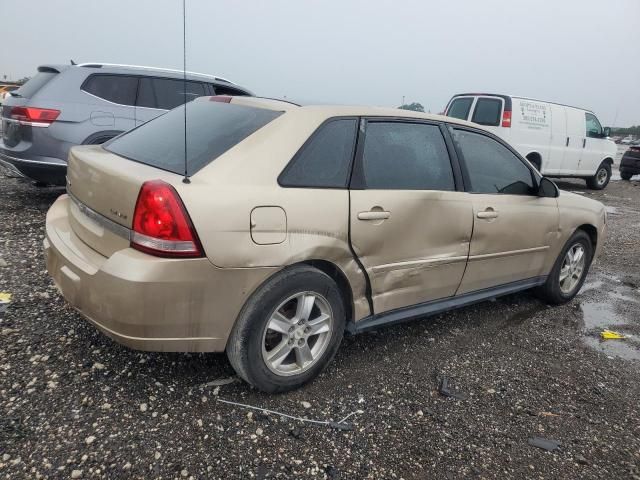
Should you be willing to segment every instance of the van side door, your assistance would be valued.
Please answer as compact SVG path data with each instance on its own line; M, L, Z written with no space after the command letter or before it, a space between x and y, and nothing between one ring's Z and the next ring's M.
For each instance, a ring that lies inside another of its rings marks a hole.
M580 163L585 144L586 136L586 130L584 112L580 110L570 107L565 107L567 128L567 146L565 152L561 173L571 175L575 175L580 173Z
M551 133L549 141L549 147L547 159L546 165L543 169L544 174L562 174L565 154L568 146L569 140L567 132L567 127L566 110L564 106L555 104L549 104L551 116Z

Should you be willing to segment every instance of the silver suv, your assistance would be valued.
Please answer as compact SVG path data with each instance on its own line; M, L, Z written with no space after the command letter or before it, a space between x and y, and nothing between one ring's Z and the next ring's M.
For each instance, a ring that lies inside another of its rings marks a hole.
M11 93L2 106L2 137L0 141L0 164L20 175L34 180L41 185L65 185L68 151L72 146L82 144L100 144L198 96L219 95L250 96L251 92L223 78L202 74L187 72L185 85L182 71L137 66L96 63L86 63L75 65L44 65L39 67L36 75L19 89Z

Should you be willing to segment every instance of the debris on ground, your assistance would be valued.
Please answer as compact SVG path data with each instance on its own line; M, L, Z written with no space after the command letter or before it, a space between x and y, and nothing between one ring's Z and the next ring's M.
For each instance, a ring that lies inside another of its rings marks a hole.
M231 384L236 382L239 381L238 377L236 376L230 376L232 377L216 379L202 384L201 383L201 388L210 387L212 386L215 387L223 386Z
M7 309L10 302L11 302L12 294L7 292L0 292L0 314L3 314Z
M315 420L291 415L276 411L263 408L217 398L219 402L244 408L256 410L264 413L268 413L295 420L320 425L325 425L338 430L348 431L353 430L353 425L345 422L347 419L356 414L365 413L361 410L356 410L337 422L329 420Z
M624 339L628 338L624 335L617 332L606 329L602 331L600 335L601 335L602 339L608 340L613 339Z
M559 449L561 445L558 441L550 439L546 439L541 437L533 437L528 440L528 444L535 447L549 451L553 451Z
M441 379L439 387L439 393L444 396L448 398L452 398L458 400L466 400L467 396L464 394L451 389L450 384L449 378L444 375Z

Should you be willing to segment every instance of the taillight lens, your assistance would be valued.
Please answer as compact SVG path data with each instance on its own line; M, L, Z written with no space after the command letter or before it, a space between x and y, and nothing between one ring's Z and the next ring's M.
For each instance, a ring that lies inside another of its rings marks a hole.
M230 103L232 99L232 96L224 95L216 95L210 97L210 101L225 103Z
M503 113L501 126L504 127L510 128L511 127L512 113L511 111L506 111L506 109Z
M630 150L636 152L640 152L640 146L632 146L631 145Z
M30 107L13 107L10 112L10 118L19 122L20 124L34 126L41 126L45 127L48 126L56 120L60 114L59 110Z
M166 257L203 257L202 248L192 223L180 198L172 186L159 180L145 182L141 187L135 208L131 241L132 248L157 256Z

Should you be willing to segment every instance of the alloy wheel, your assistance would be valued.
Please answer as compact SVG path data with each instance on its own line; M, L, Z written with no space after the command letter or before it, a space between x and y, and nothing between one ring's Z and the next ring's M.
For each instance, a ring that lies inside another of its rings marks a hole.
M263 333L262 344L262 356L267 367L274 373L281 376L297 375L306 371L318 362L325 352L330 342L334 324L333 314L328 299L315 292L300 292L286 299L272 312Z
M559 275L560 290L567 295L572 293L581 280L585 267L586 262L585 255L585 247L580 243L576 243L568 249L562 264Z

